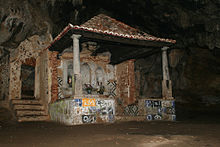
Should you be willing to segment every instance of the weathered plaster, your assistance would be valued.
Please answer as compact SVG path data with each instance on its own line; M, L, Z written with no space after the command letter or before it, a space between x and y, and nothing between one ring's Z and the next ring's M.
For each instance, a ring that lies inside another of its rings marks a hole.
M100 54L96 56L91 56L91 51L85 48L84 47L80 54L80 57L81 75L84 76L82 82L87 82L82 84L90 84L93 86L91 87L97 88L98 86L97 81L102 82L102 84L105 88L105 90L103 94L103 96L108 97L112 97L112 88L114 88L111 83L113 82L111 81L115 81L115 69L113 65L108 64L110 61L110 53L106 53ZM69 48L65 50L64 51L60 57L61 64L57 67L58 78L57 83L58 81L58 99L66 97L71 97L72 95L72 88L68 86L67 82L68 66L72 67L72 58L73 54L71 50ZM87 94L85 90L83 90L83 95ZM98 94L95 92L91 93L94 94ZM88 68L89 69L84 69L84 68ZM71 72L73 72L72 69Z
M18 47L18 48L11 52L10 57L10 75L9 94L9 98L12 99L20 99L21 97L21 79L20 81L21 67L22 63L24 63L28 61L27 59L36 59L42 49L46 48L47 44L48 46L49 44L52 39L50 35L48 33L46 37L45 35L42 40L41 36L35 35L23 41Z
M117 96L122 102L124 106L131 104L132 104L136 101L135 86L135 81L134 64L134 60L130 60L123 62L117 65L116 66L117 87L117 90L118 96Z

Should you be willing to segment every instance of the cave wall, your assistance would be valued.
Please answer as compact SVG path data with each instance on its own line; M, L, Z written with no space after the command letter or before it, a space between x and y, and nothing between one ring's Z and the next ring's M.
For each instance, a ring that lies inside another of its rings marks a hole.
M161 52L157 54L153 55L146 58L139 59L135 61L135 78L136 92L138 97L141 98L160 98L162 97L162 93L161 89L162 87L161 85L163 72L162 74Z
M201 100L204 104L199 104L202 106L211 106L215 103L218 104L219 96L219 70L220 42L219 37L220 16L219 14L220 2L213 0L187 0L183 1L169 0L150 0L146 1L138 0L114 0L108 1L98 0L94 1L88 0L84 0L79 5L75 5L70 1L65 0L61 1L54 0L53 3L47 1L33 0L9 0L5 1L1 0L0 5L0 45L9 49L6 50L19 54L18 48L19 44L26 39L34 35L40 35L50 32L55 36L70 22L74 24L80 24L95 15L101 12L109 15L136 28L138 28L150 34L167 38L172 38L177 40L177 44L172 48L177 48L180 50L170 51L170 72L173 83L173 89L174 95L179 102L193 105ZM157 58L153 56L142 59L138 59L135 64L136 72L136 84L138 92L136 96L142 98L147 97L161 97L161 84L162 74L160 63L160 57ZM10 84L15 84L19 87L22 85L16 80L20 78L19 71L20 62L11 61L10 71L14 74L9 77L15 78L15 82L10 80ZM10 95L14 98L19 96L19 90L13 89L15 93ZM7 64L0 67L6 66L7 71L9 66ZM156 65L151 65L154 61ZM154 86L150 83L155 83Z
M190 110L191 109L205 111L219 111L220 97L220 87L219 83L220 77L220 62L219 58L215 57L211 51L203 48L198 48L194 47L196 48L191 48L187 51L181 51L181 53L176 54L175 58L177 58L175 66L171 67L171 72L173 83L173 87L174 95L177 101L183 104L187 104L185 107ZM170 58L172 61L172 51L170 54Z
M173 49L168 52L170 76L172 81L173 93L173 97L175 98L178 108L180 108L180 111L186 110L193 111L219 111L220 97L219 98L220 92L219 82L220 74L220 62L219 58L215 57L211 51L207 49L194 47L187 50L179 49ZM136 89L138 93L140 99L148 97L156 98L161 96L161 83L162 79L161 58L161 54L157 54L150 57L145 58L136 60L135 65L136 85Z
M9 65L9 54L3 54L5 55L1 57L0 62L0 106L4 106L7 107L8 103L7 105L7 101L9 97L8 98L9 94L9 68L10 70Z

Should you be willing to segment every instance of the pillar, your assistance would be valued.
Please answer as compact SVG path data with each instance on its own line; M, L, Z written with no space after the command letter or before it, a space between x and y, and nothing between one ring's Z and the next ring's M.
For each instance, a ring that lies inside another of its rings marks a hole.
M165 98L172 98L172 83L170 79L168 64L167 53L167 49L169 49L169 47L164 47L160 50L162 50L162 69L163 73L162 88L162 97Z
M80 65L80 54L79 43L79 39L81 36L82 35L74 34L70 37L73 39L73 77L72 75L73 79L72 82L73 86L72 84L73 91L73 95L77 96L81 96L82 94L82 84L81 80Z

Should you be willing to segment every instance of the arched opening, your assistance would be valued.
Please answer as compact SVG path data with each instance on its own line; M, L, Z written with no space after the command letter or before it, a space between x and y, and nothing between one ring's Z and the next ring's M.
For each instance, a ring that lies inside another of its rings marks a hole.
M72 87L72 78L73 70L73 66L72 62L69 62L67 68L67 80L66 78L68 86L68 87Z
M100 67L98 67L95 72L96 76L96 82L98 83L102 82L103 84L104 80L104 72L102 68Z
M82 64L81 69L82 83L83 85L86 84L91 84L91 70L88 64L87 63L83 63L85 64Z
M102 68L100 67L98 67L95 72L97 85L98 88L97 93L102 94L103 94L105 89L104 84L105 79L104 78L105 74Z

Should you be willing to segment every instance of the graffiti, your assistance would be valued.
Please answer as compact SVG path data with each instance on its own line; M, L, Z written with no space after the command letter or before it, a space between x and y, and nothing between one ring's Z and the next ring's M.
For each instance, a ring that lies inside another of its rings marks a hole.
M154 114L149 114L151 115L147 115L147 120L151 121L152 120L162 120L162 116L158 114L154 115L156 114L152 115Z
M157 113L154 117L154 120L161 120L162 118L162 116L158 114Z
M171 114L175 114L175 108L173 107L167 107L165 108L164 109L164 113Z
M71 99L73 100L67 99L69 100L64 99L55 103L51 104L50 103L49 112L52 120L63 123L72 125L86 123L110 122L114 122L115 116L114 118L115 112L115 104L114 100L98 99L94 99L84 98L82 99ZM102 120L97 121L96 118L100 118Z
M82 122L85 123L95 123L96 121L96 117L93 115L82 115Z
M97 108L97 112L101 114L101 115L105 115L114 114L114 105L113 101L109 100L97 100L96 103Z
M96 107L88 107L89 113L90 114L95 114L97 112Z
M82 99L74 99L75 105L73 106L80 106L81 108L82 104Z
M166 101L162 101L162 107L175 107L175 101L168 101L164 100Z
M129 105L125 107L124 111L124 115L133 116L137 116L139 114L139 110L137 105Z
M83 112L82 107L74 107L74 113L75 115L79 115L82 114L82 110Z
M152 115L147 115L147 120L152 121L150 120L154 120L153 119Z
M145 106L147 114L150 114L148 115L147 116L147 120L164 120L162 119L176 120L175 109L175 101L165 100L145 100Z
M158 114L162 114L164 112L164 108L161 107L156 110L158 110Z
M82 101L82 105L83 107L96 106L96 100L95 99L83 98Z
M153 107L161 107L161 101L153 101Z
M111 97L115 97L116 95L115 90L116 92L117 85L116 81L111 81L109 80L107 84L109 87L110 85L109 96Z
M97 100L96 102L96 106L100 109L107 107L107 106L104 100Z
M145 103L146 107L161 107L161 101L157 100L146 100Z

